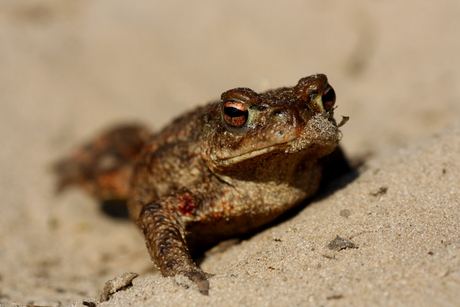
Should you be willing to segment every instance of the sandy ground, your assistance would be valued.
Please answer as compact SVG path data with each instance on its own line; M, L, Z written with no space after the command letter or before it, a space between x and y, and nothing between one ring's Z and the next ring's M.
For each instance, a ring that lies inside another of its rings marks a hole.
M97 300L106 281L125 272L138 272L134 287L117 293L99 306L276 306L458 306L460 301L460 60L460 3L456 1L250 1L144 1L135 3L119 0L93 1L0 1L0 193L2 200L0 219L0 306L83 306ZM259 91L274 87L294 85L300 77L319 72L327 74L338 95L337 115L351 116L344 128L343 146L349 155L366 159L357 176L343 178L295 215L239 243L221 245L207 252L200 265L205 271L214 273L209 297L201 296L185 277L163 278L152 267L141 235L131 222L106 216L91 199L77 189L55 196L50 164L81 141L110 124L122 121L142 121L159 128L183 111L216 98L226 89L243 86ZM326 246L338 235L353 242L358 247L335 251Z

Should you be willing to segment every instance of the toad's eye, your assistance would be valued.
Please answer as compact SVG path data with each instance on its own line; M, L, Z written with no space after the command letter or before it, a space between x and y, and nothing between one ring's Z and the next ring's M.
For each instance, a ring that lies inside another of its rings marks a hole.
M228 101L224 103L223 108L223 117L226 123L231 126L233 127L237 127L237 128L242 126L247 122L248 116L248 112L247 108L243 103L231 101Z
M328 86L324 91L322 96L322 100L324 108L327 111L331 110L335 104L336 96L334 89L330 86Z

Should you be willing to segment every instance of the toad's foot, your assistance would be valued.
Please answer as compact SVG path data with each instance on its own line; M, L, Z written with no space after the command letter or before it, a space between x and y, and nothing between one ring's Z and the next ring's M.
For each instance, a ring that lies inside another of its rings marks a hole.
M208 295L209 289L209 283L206 275L194 262L186 245L184 237L184 230L180 223L173 213L168 209L171 199L164 200L158 203L155 202L145 205L142 209L138 222L144 233L148 250L152 259L159 269L163 276L173 276L178 274L186 276L198 286L198 290L204 295Z

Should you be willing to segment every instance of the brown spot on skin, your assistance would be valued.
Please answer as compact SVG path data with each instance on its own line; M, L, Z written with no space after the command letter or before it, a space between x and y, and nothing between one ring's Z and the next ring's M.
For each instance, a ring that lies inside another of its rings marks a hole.
M231 213L233 208L233 206L231 205L232 204L226 201L222 201L222 206L224 210L225 211L229 213Z

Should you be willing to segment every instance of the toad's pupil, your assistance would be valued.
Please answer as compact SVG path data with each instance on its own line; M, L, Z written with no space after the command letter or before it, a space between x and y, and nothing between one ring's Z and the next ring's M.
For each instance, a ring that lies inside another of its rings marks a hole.
M230 117L232 118L245 116L247 112L244 111L234 107L226 107L224 110L225 114Z

